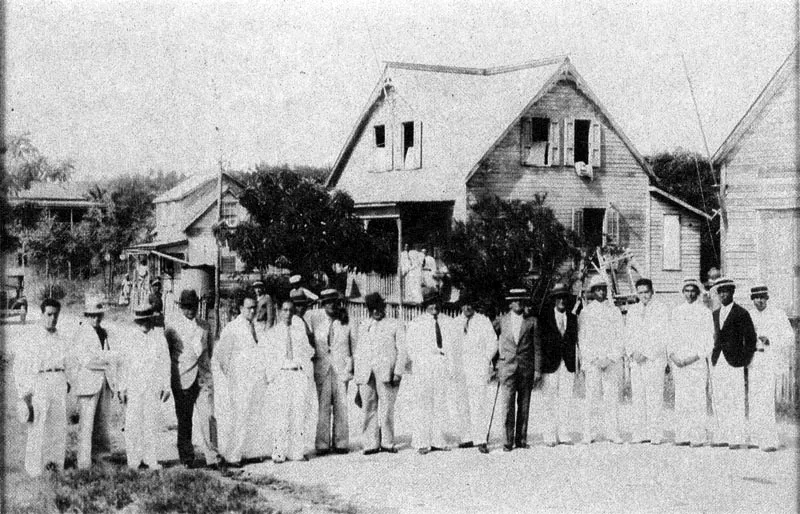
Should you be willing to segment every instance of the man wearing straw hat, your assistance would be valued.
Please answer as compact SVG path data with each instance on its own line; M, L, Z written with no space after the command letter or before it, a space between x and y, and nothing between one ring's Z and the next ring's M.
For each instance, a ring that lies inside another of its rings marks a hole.
M768 304L769 294L767 286L761 285L751 288L751 296L755 309L751 313L757 335L756 352L748 368L749 390L748 388L751 438L763 451L775 451L779 446L775 404L776 378L780 376L781 372L789 369L788 363L791 362L794 334L788 318L784 312Z
M197 410L207 467L215 467L220 461L217 448L216 421L214 414L214 389L210 361L213 349L213 342L208 324L197 318L199 302L199 297L193 289L186 289L181 292L177 303L181 311L181 315L173 316L165 331L171 360L171 388L173 396L178 427L177 434L177 445L180 462L187 466L194 466L194 450L192 442L193 412Z
M47 297L41 304L42 322L26 343L21 345L14 358L13 375L19 400L17 406L19 421L26 424L27 434L25 457L25 470L31 477L40 476L44 468L63 469L66 449L67 428L66 397L70 387L66 373L72 371L68 367L68 341L56 330L61 307L58 301Z
M130 468L137 469L141 467L149 469L158 469L162 466L158 463L159 451L158 437L160 416L160 402L166 402L170 396L170 357L163 331L159 328L154 328L158 317L149 304L135 307L133 320L138 329L126 338L124 354L121 364L120 383L118 393L121 401L127 404L125 416L125 437L127 464Z
M421 306L426 310L409 323L406 334L406 345L413 368L414 405L416 412L415 423L412 436L412 443L419 453L424 455L432 451L447 451L444 435L448 409L447 398L451 382L456 370L454 359L454 340L452 327L453 319L440 313L440 300L438 292L433 288L424 292Z
M632 402L634 417L633 443L649 442L655 446L662 442L664 428L663 421L663 405L665 370L667 362L667 347L670 324L670 310L654 293L652 281L647 278L639 278L635 284L639 302L629 307L625 323L626 341L626 352L630 360Z
M715 443L723 445L727 443L730 449L745 448L746 427L745 408L745 380L744 369L751 361L756 350L757 337L750 314L742 307L734 302L735 284L732 279L721 277L714 284L722 306L713 312L715 335L714 346L711 358L714 395L714 410L719 420L720 428L719 433L715 435Z
M77 462L78 468L85 469L91 466L93 456L103 456L111 452L110 424L111 420L111 400L117 388L119 353L118 343L101 325L106 310L103 297L87 294L84 310L85 317L75 335L73 350L78 366L75 388L80 412L80 420Z
M622 358L624 353L622 316L618 308L607 299L607 282L603 275L596 275L590 280L589 289L595 299L582 310L579 319L580 363L585 372L586 390L586 397L583 428L583 445L593 442L592 427L596 420L597 410L602 410L602 414L605 436L614 444L621 444L622 440L619 433L618 406L620 387Z
M560 443L571 444L571 438L566 429L566 422L569 418L568 407L573 394L574 376L576 369L576 353L578 342L578 327L577 316L568 310L567 301L571 295L568 285L558 283L548 293L553 306L543 312L539 321L542 350L542 380L541 391L547 411L544 418L548 420L547 431L544 436L545 444L555 446Z
M713 347L714 327L712 315L700 299L702 287L698 279L689 277L683 280L682 293L685 301L671 310L669 339L667 351L675 388L675 443L679 445L701 446L706 442L707 398L706 388L707 382L708 361Z
M401 378L406 364L407 356L403 326L398 320L386 317L386 303L379 293L373 292L365 296L365 303L370 317L363 320L354 334L355 349L354 360L354 378L359 390L363 404L363 434L364 454L368 455L380 452L397 453L394 443L394 407Z
M318 396L318 419L315 444L317 455L332 453L343 454L349 452L349 420L347 410L347 384L353 377L353 363L350 327L339 319L338 303L340 298L338 291L334 289L325 289L320 292L319 300L323 308L306 314L305 319L313 334L315 353L314 360L314 375Z
M510 310L501 320L498 343L499 351L499 359L497 365L497 373L500 386L499 391L500 419L505 418L505 439L503 450L509 452L515 447L521 449L529 448L527 438L529 411L532 388L541 378L541 342L535 318L524 316L525 305L530 301L530 293L524 288L510 289L506 297Z

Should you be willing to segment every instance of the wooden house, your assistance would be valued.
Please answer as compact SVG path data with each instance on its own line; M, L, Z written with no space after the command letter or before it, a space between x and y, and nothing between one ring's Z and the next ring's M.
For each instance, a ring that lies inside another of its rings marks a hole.
M800 316L800 146L798 120L800 89L798 82L798 54L795 49L785 60L712 158L715 169L719 169L725 202L727 222L721 238L723 272L740 284L739 301L748 303L747 289L753 285L764 284L769 287L772 302L792 316Z
M401 244L423 242L432 234L448 228L453 219L466 219L470 204L483 195L496 195L504 199L532 200L537 193L547 193L546 202L565 226L581 233L592 247L614 243L629 250L641 275L651 277L657 290L676 293L684 276L700 277L700 221L707 215L659 189L647 163L588 86L569 59L561 57L493 68L470 68L389 62L338 156L327 183L350 193L364 222L396 233Z

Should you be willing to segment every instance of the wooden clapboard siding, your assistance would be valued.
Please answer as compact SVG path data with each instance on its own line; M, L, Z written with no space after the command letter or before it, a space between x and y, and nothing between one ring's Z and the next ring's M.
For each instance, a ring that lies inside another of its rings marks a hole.
M482 195L493 194L505 199L531 200L536 193L547 193L547 205L553 208L556 216L566 227L571 228L573 209L594 208L607 208L611 202L620 212L621 243L631 251L640 268L646 265L646 220L648 177L631 153L600 112L572 83L562 81L541 98L524 116L547 117L552 120L579 119L597 120L602 126L601 167L595 169L593 181L577 176L573 166L522 166L520 158L520 126L519 122L482 162L478 171L468 183L468 201L473 202ZM560 147L564 147L563 127Z
M660 293L675 293L681 290L683 277L692 277L700 279L700 237L702 220L686 211L657 198L653 198L651 204L650 228L651 240L651 266L650 277L653 282L654 289ZM679 270L663 270L663 215L680 215L680 253L681 265Z

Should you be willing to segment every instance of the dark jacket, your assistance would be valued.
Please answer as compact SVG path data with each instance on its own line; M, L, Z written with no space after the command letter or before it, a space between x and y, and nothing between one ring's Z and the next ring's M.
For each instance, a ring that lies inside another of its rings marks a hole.
M569 372L574 373L576 361L576 347L578 343L578 326L577 317L568 310L565 312L566 318L566 329L564 335L560 333L553 308L544 311L539 319L539 327L541 342L541 373L553 373L559 369L562 360Z
M510 313L501 318L499 341L498 339L499 355L497 365L499 381L510 385L517 381L529 385L533 383L535 371L540 371L541 357L541 345L536 320L532 318L523 318L520 335L511 333Z
M755 352L757 337L750 315L743 307L734 303L724 325L720 328L720 309L713 311L713 318L715 333L712 355L712 364L716 365L720 352L724 355L728 364L733 367L742 367L749 364Z

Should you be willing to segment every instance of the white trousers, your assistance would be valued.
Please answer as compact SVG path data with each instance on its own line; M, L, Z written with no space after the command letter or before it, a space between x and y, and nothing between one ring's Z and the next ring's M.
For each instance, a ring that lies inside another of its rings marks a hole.
M414 380L416 415L416 423L412 432L412 440L414 448L445 447L445 442L444 434L448 410L447 391L449 382L446 370L446 361L444 356L439 357L433 356L432 361L415 369Z
M634 418L633 441L637 442L646 439L653 441L661 441L663 434L663 401L665 370L666 363L662 360L648 360L639 365L635 361L631 361L631 381L633 414Z
M394 408L399 386L375 380L375 375L371 374L368 382L359 386L362 401L363 415L363 446L365 450L378 449L379 447L390 448L394 447Z
M761 448L777 448L779 444L775 405L775 391L776 379L771 355L761 352L756 352L750 365L748 373L749 385L749 417L751 441Z
M83 395L78 397L80 413L79 439L77 457L77 465L79 469L86 469L91 467L93 453L97 455L111 452L110 424L111 420L111 403L114 394L105 379L99 392L92 395Z
M607 437L613 439L619 437L618 417L618 404L621 378L620 373L620 364L615 362L609 365L605 370L601 370L596 366L590 365L585 368L586 397L583 427L583 439L592 439L592 428L596 427L598 417L602 417L604 433Z
M714 441L718 443L727 443L731 445L745 445L746 426L745 405L744 368L736 368L729 366L722 355L720 355L717 365L713 367L712 373L714 402L714 412L717 418L719 427L715 432Z
M206 386L201 386L194 407L193 420L193 425L197 430L192 431L199 433L201 445L205 456L206 462L210 464L215 462L219 459L218 446L218 436L216 433L216 419L214 416L214 393L213 388ZM214 428L214 433L212 433L212 424Z
M560 441L569 441L570 437L566 429L566 424L569 414L569 406L573 395L574 379L574 373L570 373L563 364L553 373L543 373L541 382L540 393L544 406L545 431L543 435L545 443L554 443Z
M339 379L338 375L331 366L324 377L315 377L318 397L318 412L315 448L319 450L326 450L332 447L343 449L349 448L349 421L347 409L347 383ZM333 433L333 446L331 443Z
M54 463L59 471L63 469L65 459L67 426L66 413L66 380L63 372L50 372L46 373L38 373L34 381L32 402L34 411L34 420L27 424L27 435L25 461L26 472L33 477L41 475L44 466L50 462Z
M702 444L706 442L707 412L706 386L707 382L707 368L706 359L701 359L691 364L681 368L672 365L672 370L675 392L675 443L681 443Z
M274 388L273 395L275 402L275 414L274 446L271 458L288 458L292 460L299 460L303 458L306 438L305 430L306 426L305 418L307 401L305 396L308 390L308 379L302 370L281 370L270 387Z
M465 436L461 439L467 438L477 445L487 443L487 432L489 428L489 422L494 394L496 390L496 386L493 387L486 383L480 382L467 381L466 388L466 393L468 401L467 423L466 426L470 429L464 431Z
M129 390L125 419L125 438L127 462L128 466L135 469L143 462L150 467L158 467L158 440L159 424L161 416L161 409L158 391L146 387L141 390Z
M255 411L255 402L263 401L263 378L259 377L255 380L251 377L241 377L241 380L234 378L229 381L230 404L230 421L228 437L223 455L228 462L237 463L246 456L250 446L252 446L251 435L261 428L256 426L259 421Z

